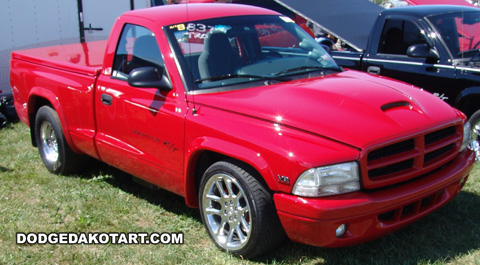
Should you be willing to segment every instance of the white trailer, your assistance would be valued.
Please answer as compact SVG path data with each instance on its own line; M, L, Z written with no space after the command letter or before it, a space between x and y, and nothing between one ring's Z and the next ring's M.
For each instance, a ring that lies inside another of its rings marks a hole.
M2 39L0 43L0 96L4 94L12 94L9 82L10 57L11 51L16 50L88 41L106 39L116 18L124 12L133 9L145 8L152 6L152 0L33 0L0 0L0 35Z

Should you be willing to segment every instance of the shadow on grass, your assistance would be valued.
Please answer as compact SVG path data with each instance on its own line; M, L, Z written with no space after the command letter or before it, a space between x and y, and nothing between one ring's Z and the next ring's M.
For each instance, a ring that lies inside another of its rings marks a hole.
M75 175L75 177L90 179L100 175L110 175L114 177L110 178L105 178L103 181L128 193L145 200L154 205L159 206L172 213L196 219L201 222L200 214L199 214L198 209L192 209L185 204L185 198L163 189L159 188L120 170L98 161L92 159L92 161L89 161L91 165L90 170L84 172L79 175Z
M313 247L285 240L278 248L262 256L256 257L251 261L266 263L279 263L284 264L308 262L319 264L407 264L430 263L446 263L458 256L464 255L476 250L480 250L480 196L469 192L463 191L452 201L442 208L417 222L401 230L374 241L351 247L333 249ZM201 222L199 211L186 206L184 198L166 190L149 188L134 181L132 176L114 168L98 162L98 166L78 177L86 178L106 174L114 176L113 178L105 178L105 182L137 197L146 200L152 204L159 206L172 213L188 217Z
M446 263L459 256L468 254L476 250L480 251L480 213L479 209L480 201L480 196L466 191L460 193L457 197L442 208L417 222L403 229L379 239L366 243L351 247L332 249L312 247L287 241L275 251L255 260L265 262L282 261L287 263L296 262L301 258L305 260L318 260L318 264L391 264Z
M14 171L8 168L6 168L2 166L0 166L0 173L10 172Z

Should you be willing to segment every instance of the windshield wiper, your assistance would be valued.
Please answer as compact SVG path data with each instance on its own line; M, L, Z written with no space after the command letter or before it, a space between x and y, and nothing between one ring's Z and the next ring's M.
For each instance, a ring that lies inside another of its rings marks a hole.
M235 78L255 78L263 80L270 80L285 81L289 81L292 79L281 77L272 77L256 75L240 74L228 74L226 75L214 76L195 80L194 82L196 83L200 83L206 81L217 81Z
M297 67L281 71L274 74L274 76L278 76L284 74L294 72L306 70L326 70L341 71L341 69L340 68L328 67L329 68L318 66L300 66L302 67Z

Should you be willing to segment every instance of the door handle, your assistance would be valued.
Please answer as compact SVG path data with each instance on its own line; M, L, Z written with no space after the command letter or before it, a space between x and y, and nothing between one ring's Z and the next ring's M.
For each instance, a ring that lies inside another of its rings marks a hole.
M373 74L379 75L381 71L380 67L374 66L370 66L367 68L367 72Z
M112 101L113 99L111 95L106 94L102 94L101 97L101 102L105 105L109 106L112 105Z

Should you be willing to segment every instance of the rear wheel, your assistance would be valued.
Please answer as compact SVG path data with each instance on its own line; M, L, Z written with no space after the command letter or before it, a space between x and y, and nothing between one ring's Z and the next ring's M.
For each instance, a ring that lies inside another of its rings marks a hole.
M260 254L278 245L284 237L284 233L275 210L272 198L267 189L245 169L229 161L222 161L214 164L206 170L201 182L199 195L201 218L210 236L218 247L235 255L247 258Z
M43 162L49 171L56 174L66 174L70 173L76 169L78 165L78 155L73 152L66 142L60 122L57 113L50 106L42 106L37 113L35 123L35 137L39 152Z
M0 129L4 127L5 125L6 127L7 122L7 118L4 114L0 112Z

